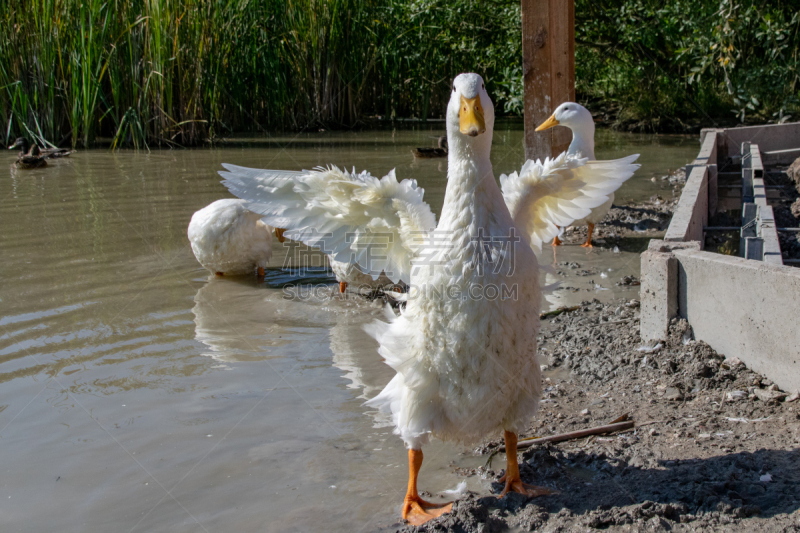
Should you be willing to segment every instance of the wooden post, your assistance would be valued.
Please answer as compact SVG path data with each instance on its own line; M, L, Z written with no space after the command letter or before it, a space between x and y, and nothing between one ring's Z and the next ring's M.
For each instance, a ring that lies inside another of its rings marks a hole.
M571 132L566 127L555 127L543 132L534 132L535 128L549 117L558 105L566 101L575 101L574 36L574 0L521 0L524 99L525 154L527 159L558 155L567 148L571 140Z

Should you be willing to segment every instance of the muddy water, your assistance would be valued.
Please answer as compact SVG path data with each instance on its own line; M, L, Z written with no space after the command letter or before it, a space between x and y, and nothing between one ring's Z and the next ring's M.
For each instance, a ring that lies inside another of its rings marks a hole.
M16 171L7 154L0 186L0 257L0 491L0 531L372 531L396 525L406 481L406 453L384 418L362 407L364 399L373 395L392 377L360 326L381 313L378 304L356 298L341 300L313 293L302 299L285 300L283 286L298 281L296 272L279 270L286 252L279 247L265 282L210 278L195 261L184 233L192 211L227 195L215 173L222 161L252 166L293 169L331 163L367 168L378 176L396 166L399 177L417 176L435 212L441 208L446 168L444 160L413 161L410 147L432 145L436 130L348 134L318 134L265 139L208 150L126 152L84 151L41 170ZM697 147L693 138L600 134L598 157L642 153L643 170L620 191L618 202L666 192L649 180L692 159ZM576 261L608 273L606 278L566 277L568 290L550 292L547 305L619 294L614 282L622 275L638 273L638 254L568 247L546 253L543 262ZM454 445L435 442L426 448L421 487L434 493L454 487L460 480L453 468L477 466L483 460ZM522 163L521 131L502 126L495 136L494 158L496 173L512 171ZM486 494L485 482L470 477L469 488ZM334 282L324 271L305 281ZM636 287L622 294L635 297Z

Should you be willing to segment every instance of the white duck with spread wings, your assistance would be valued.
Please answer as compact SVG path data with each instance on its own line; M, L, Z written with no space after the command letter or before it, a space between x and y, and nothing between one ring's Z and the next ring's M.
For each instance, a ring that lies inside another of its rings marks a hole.
M508 452L504 494L510 490L533 496L541 492L521 482L515 449L517 436L538 409L542 379L536 353L540 300L539 269L535 253L564 226L586 216L635 171L634 157L612 162L592 162L565 154L553 160L527 162L520 172L500 177L502 192L495 178L490 157L494 119L493 105L478 74L462 74L455 78L446 116L448 140L448 180L441 218L437 224L415 180L397 181L393 171L380 180L366 173L344 172L335 167L298 172L259 170L225 165L224 184L270 224L288 228L287 235L313 246L321 246L338 260L351 260L375 278L383 269L391 280L410 283L405 311L367 328L380 344L379 352L397 374L371 404L391 414L396 430L409 448L409 483L402 516L417 525L448 511L450 506L424 502L417 492L417 476L422 463L421 446L432 436L469 443L504 430ZM381 251L367 250L372 245L382 245Z

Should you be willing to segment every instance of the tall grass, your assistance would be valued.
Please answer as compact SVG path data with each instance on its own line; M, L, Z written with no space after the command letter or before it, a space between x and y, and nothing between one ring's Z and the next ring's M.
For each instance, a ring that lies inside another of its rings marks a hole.
M234 131L257 131L262 129L354 126L368 116L428 116L446 100L452 75L460 70L490 70L497 60L492 51L510 35L496 28L518 27L519 9L516 0L458 0L455 10L451 1L429 0L6 0L0 4L0 118L9 137L20 133L71 145L91 145L99 137L111 139L113 145L195 145Z
M378 22L375 13L385 4L378 0L235 0L8 0L0 5L0 117L8 134L26 134L78 145L91 145L99 135L113 139L113 144L196 144L224 132L272 127L300 128L320 124L352 124L357 120L376 60Z

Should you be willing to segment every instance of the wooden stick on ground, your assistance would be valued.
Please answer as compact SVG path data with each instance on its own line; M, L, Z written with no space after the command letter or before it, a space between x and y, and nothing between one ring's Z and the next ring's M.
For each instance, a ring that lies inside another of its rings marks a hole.
M629 420L596 427L545 437L526 440L520 440L518 443L518 450L524 449L534 445L545 443L556 443L588 436L609 433L633 428L635 424L634 420ZM500 448L500 452L505 452L505 447Z
M582 306L578 305L576 306L566 307L566 306L553 310L545 312L540 314L539 318L542 319L560 315L560 314L577 310Z

